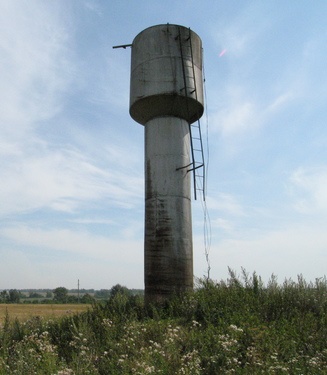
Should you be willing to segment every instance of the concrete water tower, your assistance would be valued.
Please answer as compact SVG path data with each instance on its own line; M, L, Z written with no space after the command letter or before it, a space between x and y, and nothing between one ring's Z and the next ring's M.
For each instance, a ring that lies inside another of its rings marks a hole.
M195 168L192 156L192 138L190 132L190 125L198 120L203 114L202 46L200 37L191 30L179 25L164 24L147 28L135 37L132 44L131 71L130 94L130 114L133 119L144 126L145 134L145 296L146 302L160 302L175 294L179 294L193 288L193 258L191 204L191 171Z

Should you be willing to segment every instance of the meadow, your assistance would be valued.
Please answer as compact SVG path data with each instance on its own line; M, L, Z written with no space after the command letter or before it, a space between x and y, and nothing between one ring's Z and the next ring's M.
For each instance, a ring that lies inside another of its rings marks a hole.
M61 317L84 311L89 307L89 305L81 304L24 304L21 303L17 304L0 304L0 328L4 322L8 313L9 319L13 320L17 319L21 322L25 321L34 317L39 316L46 319L52 318Z
M266 286L256 274L249 275L244 271L240 277L230 270L230 277L225 281L200 280L194 292L187 295L173 298L163 306L144 306L143 297L121 292L114 294L104 303L95 303L87 311L51 319L37 316L24 321L13 320L7 315L0 330L0 374L80 375L91 374L213 374L313 374L327 374L327 283L325 278L308 283L300 276L297 281L287 280L280 285L273 276Z

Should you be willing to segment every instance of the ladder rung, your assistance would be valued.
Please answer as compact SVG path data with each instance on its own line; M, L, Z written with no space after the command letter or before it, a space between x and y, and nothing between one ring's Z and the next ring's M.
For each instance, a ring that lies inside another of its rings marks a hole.
M197 123L189 125L191 142L192 161L188 168L187 172L193 171L193 176L194 194L196 200L196 191L201 191L203 194L203 199L205 200L204 188L205 180L204 159L200 124L198 121ZM185 94L186 99L188 96L197 99L197 89L193 56L193 52L191 36L191 30L189 30L189 34L186 39L182 39L182 35L179 27L179 35L174 39L179 40L179 42L184 80L184 86L179 90ZM192 85L188 85L187 82L192 82ZM200 174L196 173L199 169ZM196 136L191 133L194 132ZM194 148L195 145L198 148Z

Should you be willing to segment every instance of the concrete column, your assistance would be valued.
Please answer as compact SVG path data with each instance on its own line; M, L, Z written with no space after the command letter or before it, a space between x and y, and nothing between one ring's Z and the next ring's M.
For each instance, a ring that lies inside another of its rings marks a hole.
M189 125L187 121L176 117L160 117L148 121L145 125L145 293L147 302L159 302L176 293L184 292L193 288L193 260L192 237L190 175L187 167L190 163L190 142Z

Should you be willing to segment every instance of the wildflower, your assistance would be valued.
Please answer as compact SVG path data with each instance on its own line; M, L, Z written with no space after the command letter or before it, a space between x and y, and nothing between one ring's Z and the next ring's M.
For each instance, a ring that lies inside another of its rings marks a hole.
M56 374L58 375L73 375L74 373L72 369L66 368L62 370L61 370Z
M110 319L103 319L102 322L103 326L108 328L112 327L113 323Z
M234 331L237 332L243 332L243 329L239 328L235 325L230 325L229 328Z

